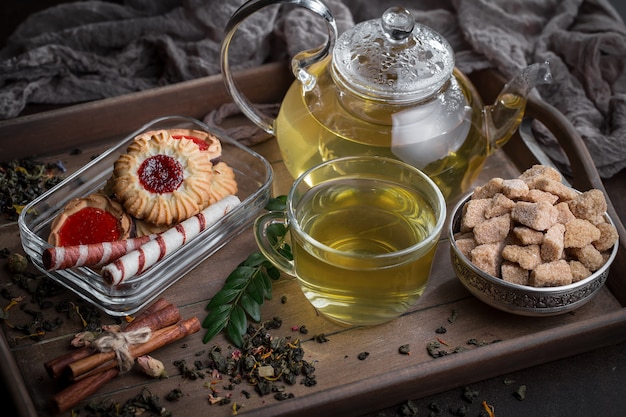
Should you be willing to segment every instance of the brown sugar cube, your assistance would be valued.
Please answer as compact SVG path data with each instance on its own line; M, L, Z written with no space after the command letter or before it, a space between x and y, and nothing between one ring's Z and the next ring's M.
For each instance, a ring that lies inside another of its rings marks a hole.
M535 287L551 287L571 284L573 280L573 276L569 265L566 261L561 259L556 261L540 264L530 273L529 284Z
M576 218L572 213L567 202L560 202L555 205L555 207L558 211L558 215L557 222L560 223L565 224L570 221Z
M485 272L496 277L500 277L500 266L502 262L502 259L500 255L501 247L499 244L491 243L493 244L485 244L476 246L470 253L470 257L471 261L476 267Z
M564 249L564 239L565 227L562 223L557 223L549 228L545 234L540 250L542 261L547 262L554 261L562 258Z
M515 202L501 193L497 193L491 200L491 205L485 209L485 217L489 219L490 218L499 216L511 212L512 208L515 206Z
M529 192L529 188L527 184L523 180L519 179L508 179L503 181L502 186L502 194L511 199L519 199L524 197Z
M472 234L471 237L463 237L455 239L455 243L460 252L467 258L471 260L470 254L473 249L477 246L476 242ZM470 234L465 234L468 235Z
M601 252L607 251L613 247L618 240L618 233L615 227L608 223L601 223L596 225L596 226L600 232L600 236L597 240L593 241L593 244L596 249Z
M506 245L503 249L501 255L503 259L516 263L521 267L528 270L531 270L537 267L541 262L540 249L540 245L528 245L524 246L514 245Z
M491 205L491 199L471 199L463 206L463 214L461 222L461 231L464 232L471 230L478 224L486 220L485 215L485 209Z
M475 188L472 194L472 199L478 199L491 198L498 193L502 193L504 179L496 177L490 180L482 186L479 186Z
M519 266L518 264L506 261L504 261L501 266L501 271L502 279L507 282L522 285L528 285L529 277L529 271Z
M533 188L544 191L557 196L560 201L568 201L573 199L577 197L578 193L573 189L565 185L561 182L548 178L537 178L533 184Z
M476 225L473 230L475 241L480 244L503 242L509 234L511 227L511 217L509 213L486 220L483 222Z
M606 259L593 245L589 244L580 248L571 248L568 252L570 255L580 262L587 268L591 271L594 272L600 268L605 263Z
M542 243L544 238L544 233L540 231L535 230L525 226L517 226L513 228L513 233L517 238L521 244L525 245L536 244L538 245Z
M543 165L534 165L522 173L518 178L524 180L528 184L530 188L534 188L534 182L539 179L544 178L548 178L560 182L562 179L560 172L553 168Z
M601 233L599 229L587 220L579 219L577 218L565 224L564 244L566 248L579 248L592 243L600 238Z
M533 202L518 201L511 212L512 218L523 225L539 231L543 231L546 230L556 223L558 216L558 211L554 206L546 202L533 203Z
M569 208L576 218L587 220L594 224L597 224L603 222L603 216L607 209L607 204L603 192L597 189L592 189L576 196L576 197L568 202Z
M539 202L544 201L554 205L559 199L557 195L552 194L548 192L537 189L530 189L529 191L523 198L524 201L535 202Z
M455 240L462 239L473 239L473 234L470 230L469 232L458 232L454 234L454 238Z
M592 272L580 262L576 260L571 260L567 263L569 263L572 274L572 282L577 282L590 276Z

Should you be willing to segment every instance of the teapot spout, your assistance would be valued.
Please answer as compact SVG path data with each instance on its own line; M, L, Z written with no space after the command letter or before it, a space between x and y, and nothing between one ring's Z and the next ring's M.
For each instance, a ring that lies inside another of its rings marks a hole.
M492 105L485 106L483 115L484 131L490 147L489 154L505 144L515 132L519 125L523 117L529 93L535 86L550 83L552 78L548 62L532 64L525 68L519 73L509 82L505 85Z

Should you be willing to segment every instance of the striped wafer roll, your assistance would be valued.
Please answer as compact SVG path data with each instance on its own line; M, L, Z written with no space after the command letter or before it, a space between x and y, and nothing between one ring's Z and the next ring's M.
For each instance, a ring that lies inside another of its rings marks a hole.
M42 255L42 260L45 268L49 271L79 267L84 266L91 267L95 267L109 263L127 253L136 249L150 240L156 238L156 234L117 241L78 245L72 246L57 246L45 249Z
M109 285L118 285L124 280L141 273L200 233L208 227L215 223L241 202L238 197L230 195L211 205L198 214L159 234L155 239L148 242L103 267L101 272L104 279Z

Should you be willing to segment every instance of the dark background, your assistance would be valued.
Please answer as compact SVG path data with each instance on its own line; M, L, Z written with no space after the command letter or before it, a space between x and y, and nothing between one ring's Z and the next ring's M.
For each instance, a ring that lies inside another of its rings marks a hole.
M494 415L498 417L596 417L626 417L626 343L616 345L479 382L468 387L478 395L472 403L463 398L464 386L430 397L414 400L411 405L418 409L416 416L423 417L429 416L431 405L436 404L442 411L440 416L454 416L462 407L466 408L466 417L479 417L484 410L481 404L484 400L494 407ZM28 15L39 10L65 2L61 0L0 0L0 48L4 45L5 40ZM622 214L622 221L626 221L626 196L624 192L625 171L605 182L618 213ZM401 404L395 407L372 414L367 417L394 417L401 414ZM626 0L610 0L617 10L626 20ZM7 401L3 406L3 415L12 416L17 414ZM515 394L523 384L526 388L525 398L521 401ZM4 381L0 381L3 400L8 395L4 388Z

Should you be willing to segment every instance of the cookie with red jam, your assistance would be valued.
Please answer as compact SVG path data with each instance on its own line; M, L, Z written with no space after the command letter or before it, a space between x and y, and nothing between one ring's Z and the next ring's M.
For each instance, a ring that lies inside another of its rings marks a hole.
M129 237L133 225L132 220L119 203L100 193L96 193L86 197L73 199L67 204L62 211L52 222L48 242L53 246L69 246L122 240Z
M198 213L210 204L210 192L213 173L213 165L210 157L205 151L201 151L195 141L182 138L177 139L172 136L171 131L162 130L140 135L129 145L126 153L121 155L114 164L113 179L113 192L116 198L130 215L136 218L158 226L171 225L176 224Z

